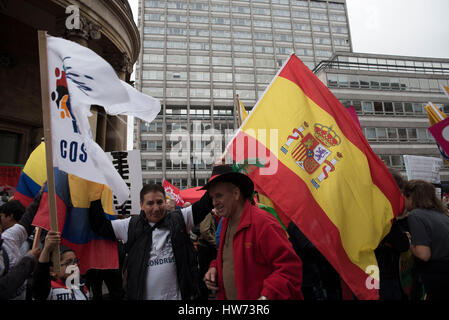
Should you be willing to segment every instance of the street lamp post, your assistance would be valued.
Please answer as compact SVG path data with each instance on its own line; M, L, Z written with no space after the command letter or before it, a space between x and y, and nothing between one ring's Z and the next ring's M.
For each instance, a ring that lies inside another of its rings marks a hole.
M193 165L193 169L194 175L195 187L196 185L196 166L194 162L193 155L191 155L191 162ZM193 188L193 184L192 182L192 186Z

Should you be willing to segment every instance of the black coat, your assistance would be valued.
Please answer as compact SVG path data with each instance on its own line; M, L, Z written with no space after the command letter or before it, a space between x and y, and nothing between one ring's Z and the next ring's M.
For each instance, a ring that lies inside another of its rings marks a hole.
M199 282L200 283L197 257L193 245L187 232L185 223L180 208L174 211L166 213L164 219L153 227L150 226L143 211L139 215L131 218L128 231L128 240L125 245L127 254L125 265L127 276L126 280L127 284L127 299L132 300L139 300L143 299L145 283L145 278L149 267L148 263L152 244L152 232L155 227L169 228L176 263L178 284L181 292L182 299L187 300L200 298ZM116 240L111 222L105 218L104 212L100 200L96 200L91 203L89 211L89 218L92 229L97 234L103 237ZM207 191L202 198L192 206L194 224L200 223L204 218L213 208L212 202Z
M200 282L197 257L193 245L187 232L185 223L181 211L178 209L172 212L166 213L162 223L158 223L159 227L169 229L175 259L177 274L177 279L181 294L183 300L189 300L198 299L200 296L199 286ZM149 267L148 263L152 244L152 228L149 224L143 211L138 215L131 218L128 231L128 239L126 246L128 255L125 268L127 269L127 296L128 300L139 300L143 299L145 284L145 278Z

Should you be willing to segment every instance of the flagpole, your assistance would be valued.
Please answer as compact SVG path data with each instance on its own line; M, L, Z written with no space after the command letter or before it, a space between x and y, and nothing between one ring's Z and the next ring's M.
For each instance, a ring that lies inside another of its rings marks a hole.
M238 113L238 127L240 127L242 123L242 119L240 107L239 95L237 94L235 94L235 100L236 106ZM216 161L216 164L225 164L226 162L227 149L225 149L222 154L219 161Z
M35 233L33 242L32 249L34 249L38 247L39 246L39 242L41 235L41 231L43 230L39 227L36 227L35 229Z
M43 116L43 122L46 156L47 180L48 196L50 216L50 226L52 231L58 231L58 225L56 209L56 202L55 181L54 177L52 144L51 127L50 99L49 94L48 62L47 54L46 31L38 31L39 54L41 87L42 106ZM53 252L53 267L55 272L59 272L60 266L59 246L57 246Z
M239 96L240 95L236 94L236 102L238 113L238 123L239 127L241 126L242 122L241 108L240 105Z

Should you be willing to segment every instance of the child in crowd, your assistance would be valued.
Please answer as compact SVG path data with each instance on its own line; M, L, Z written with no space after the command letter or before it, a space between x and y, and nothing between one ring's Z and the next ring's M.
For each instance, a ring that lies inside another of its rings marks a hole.
M61 239L59 232L49 231L45 239L45 243L38 261L38 265L33 276L33 286L32 290L34 300L88 300L89 298L88 292L85 286L81 285L77 287L72 285L68 288L66 285L66 281L73 271L74 271L78 274L77 270L73 270L73 265L77 265L79 261L76 256L74 251L61 245L60 252L60 272L54 272L53 267L51 267L50 257L53 250L59 246ZM77 283L76 278L75 280L75 286Z

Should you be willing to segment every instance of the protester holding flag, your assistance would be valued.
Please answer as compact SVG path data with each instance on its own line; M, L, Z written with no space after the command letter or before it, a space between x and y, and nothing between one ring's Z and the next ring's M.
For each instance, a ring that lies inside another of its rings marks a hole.
M168 212L174 211L176 208L176 201L173 199L168 197L166 200L166 203Z
M208 295L206 286L202 280L207 271L212 260L216 259L217 255L217 246L215 238L216 229L218 224L218 220L216 217L215 208L205 218L199 225L199 233L196 247L198 255L199 268L200 272L200 282L202 287Z
M0 300L15 299L21 295L17 293L25 292L23 288L25 282L32 273L40 253L40 248L35 248L29 251L12 267L8 253L3 246L4 240L0 237ZM2 229L0 225L0 236L2 235Z
M300 258L302 262L303 268L302 270L303 278L301 289L305 300L342 300L342 291L340 283L340 278L338 274L335 270L325 258L315 247L310 241L293 222L290 222L287 229L289 235L289 239L293 246L293 248Z
M21 264L29 265L24 262L22 258L24 254L22 248L28 237L32 234L33 228L31 224L37 209L38 203L39 205L43 187L39 192L32 203L21 217L18 223L15 223L4 231L1 235L2 249L4 255L3 260L8 262L9 269ZM20 287L15 292L14 299L24 300L26 296L26 289L25 278ZM30 250L27 254L37 255L36 250ZM8 203L3 205L3 208L8 206Z
M396 218L394 218L392 224L390 231L380 243L375 252L378 263L380 279L379 286L379 300L405 300L406 296L402 289L399 270L400 254L409 250L410 245L409 240L405 232L401 228ZM406 181L399 172L391 168L390 170L400 190L404 188Z
M405 201L406 208L410 211L408 218L408 223L410 228L411 242L411 251L419 259L416 259L416 267L418 272L422 279L428 300L449 300L449 214L447 209L436 196L435 188L431 183L421 180L411 180L406 185L404 189Z
M38 265L33 275L33 281L32 290L34 299L39 301L48 300L88 300L89 298L88 292L84 285L77 283L70 288L67 287L66 280L72 273L74 271L76 272L78 261L74 251L66 247L60 247L60 255L61 267L58 272L54 272L51 266L50 255L56 247L60 245L61 239L60 233L55 231L49 231L46 236L44 246L40 255ZM72 271L68 270L69 266L70 267L75 270Z
M244 174L233 171L231 166L225 165L218 165L213 168L211 180L202 188L208 190L217 214L223 218L222 229L217 259L212 262L209 270L205 276L206 285L211 290L218 290L217 299L239 300L272 299L302 299L301 289L302 271L301 261L294 251L278 221L269 213L251 204L254 189L254 185L250 178Z
M126 219L110 221L106 220L100 200L101 192L90 194L91 204L89 214L90 223L94 232L106 238L120 240L124 242L128 254L126 286L126 295L128 300L190 300L200 298L198 262L194 248L189 236L189 232L194 225L200 223L213 208L208 193L204 194L202 198L191 206L170 212L166 211L165 190L160 184L150 184L143 187L140 193L140 202L142 211L137 215Z

